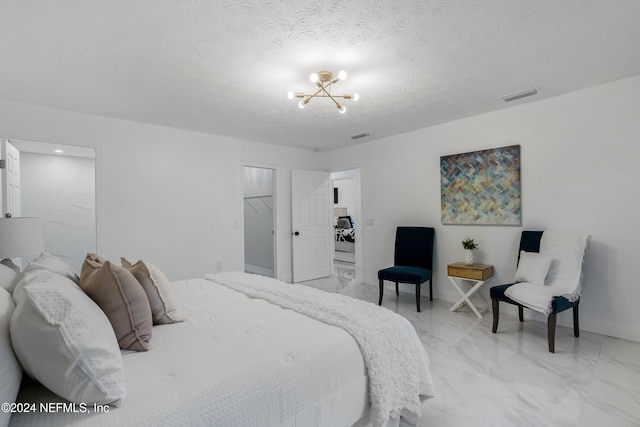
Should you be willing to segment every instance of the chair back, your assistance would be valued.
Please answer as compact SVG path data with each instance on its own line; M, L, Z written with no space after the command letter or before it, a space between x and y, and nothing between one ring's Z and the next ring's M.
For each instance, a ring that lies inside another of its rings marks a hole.
M419 267L432 270L434 236L435 232L434 228L428 227L408 227L403 226L397 227L395 244L394 261L394 266L404 266Z
M585 254L591 239L590 235L571 232L551 231L522 231L518 256L518 264L520 260L520 251L544 253L552 256L553 260L545 282L548 288L557 290L558 295L562 295L571 301L578 299L581 291L582 268Z
M520 251L531 252L539 252L540 248L540 242L544 231L522 231L518 253L517 258L519 265L520 255Z

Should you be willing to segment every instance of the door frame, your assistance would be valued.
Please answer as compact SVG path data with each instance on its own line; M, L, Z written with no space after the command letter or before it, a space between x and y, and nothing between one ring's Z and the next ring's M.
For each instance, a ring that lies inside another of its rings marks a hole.
M354 201L355 211L353 215L354 221L356 225L355 232L356 236L355 243L355 261L356 275L355 279L357 283L364 283L364 239L364 224L362 208L361 167L351 167L353 168L333 170L329 172L332 185L334 180L354 178ZM333 256L331 260L333 266Z
M278 191L277 189L279 168L275 165L266 163L254 162L243 162L240 168L241 183L240 200L242 224L240 231L241 252L242 256L241 263L243 271L245 267L245 248L244 239L245 235L244 212L244 168L247 167L254 168L269 169L273 171L272 177L273 193L273 277L279 279L278 270L278 223Z

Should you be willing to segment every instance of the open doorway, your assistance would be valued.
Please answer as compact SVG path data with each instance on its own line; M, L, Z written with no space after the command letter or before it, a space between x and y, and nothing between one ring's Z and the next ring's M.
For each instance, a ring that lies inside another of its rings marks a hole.
M96 222L95 150L91 148L33 141L0 138L0 143L5 148L1 151L7 154L7 147L11 146L13 151L12 156L17 163L13 165L12 185L4 180L0 182L1 191L4 202L1 207L4 213L11 213L13 217L33 217L41 219L44 247L46 251L60 258L78 272L87 252L97 252ZM29 259L23 258L23 267Z
M269 277L275 277L275 247L274 243L275 229L274 201L275 173L273 169L257 167L245 166L244 171L244 265L245 272L263 275Z
M363 239L361 215L361 194L360 169L350 169L350 170L331 172L331 179L333 190L333 224L335 235L333 252L332 256L333 264L332 274L340 277L343 282L362 282L363 278Z

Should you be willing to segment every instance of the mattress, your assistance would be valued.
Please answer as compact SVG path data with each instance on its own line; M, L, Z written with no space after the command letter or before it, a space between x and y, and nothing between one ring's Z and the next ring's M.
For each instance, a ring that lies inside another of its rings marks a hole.
M124 354L127 397L120 407L110 407L106 413L94 413L91 406L86 411L69 412L64 406L52 413L37 412L12 415L10 426L142 426L172 425L176 426L348 426L365 421L369 407L366 370L358 345L346 331L258 299L254 299L205 279L193 279L174 283L182 314L187 320L182 323L154 326L149 352ZM55 403L63 400L39 385L21 388L17 402Z

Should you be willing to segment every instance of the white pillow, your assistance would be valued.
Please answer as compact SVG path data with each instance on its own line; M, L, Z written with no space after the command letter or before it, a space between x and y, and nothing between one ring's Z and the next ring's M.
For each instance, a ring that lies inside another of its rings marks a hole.
M14 403L18 392L22 377L22 369L14 353L11 342L10 333L10 322L15 306L10 294L4 289L0 287L0 403ZM9 423L11 413L0 410L0 427L6 427Z
M16 278L18 273L12 269L0 263L0 286L6 290L11 294L16 283Z
M24 272L40 269L44 269L63 276L67 277L72 280L77 284L79 284L80 280L76 272L67 264L61 259L43 251L39 256L31 260L25 268Z
M545 279L550 268L552 260L551 256L544 254L532 252L521 251L517 270L514 278L514 282L526 282L541 285L545 285Z
M10 329L14 350L25 371L53 392L73 403L100 404L113 404L117 406L125 396L123 361L114 332L105 314L82 290L62 282L53 282L47 283L34 283L24 288L25 296L18 304L12 316Z
M47 270L38 269L21 273L18 275L18 279L13 291L13 299L16 305L25 297L24 289L25 287L34 283L66 283L70 286L80 289L78 285L70 279L66 277Z

